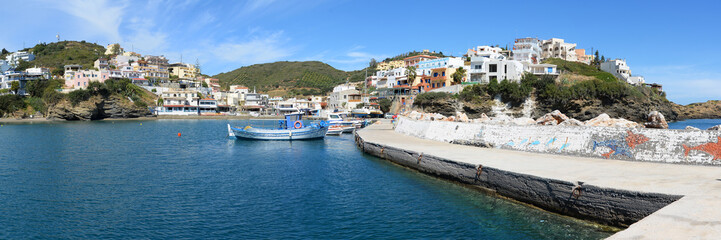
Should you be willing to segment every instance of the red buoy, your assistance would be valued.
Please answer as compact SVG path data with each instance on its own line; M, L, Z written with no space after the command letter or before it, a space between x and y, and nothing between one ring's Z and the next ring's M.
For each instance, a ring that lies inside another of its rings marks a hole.
M181 133L180 132L177 134L179 138L180 136L181 138Z

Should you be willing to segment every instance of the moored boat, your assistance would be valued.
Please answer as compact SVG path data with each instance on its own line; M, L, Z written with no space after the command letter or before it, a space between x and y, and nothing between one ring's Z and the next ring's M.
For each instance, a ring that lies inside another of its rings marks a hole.
M328 130L328 124L324 120L317 123L312 123L305 125L302 120L302 114L297 113L295 114L287 114L284 120L279 120L277 128L257 128L249 125L242 128L228 126L229 135L238 139L263 140L303 140L324 138Z
M327 135L341 135L343 132L343 128L340 126L336 125L334 126L330 126L326 134Z

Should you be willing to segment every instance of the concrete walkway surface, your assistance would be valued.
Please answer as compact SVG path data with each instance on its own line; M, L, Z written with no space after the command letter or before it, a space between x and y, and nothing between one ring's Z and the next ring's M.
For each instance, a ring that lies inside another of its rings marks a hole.
M370 126L357 133L364 141L431 155L469 164L487 166L502 170L545 178L566 181L575 183L580 181L598 187L648 193L657 193L673 195L684 195L681 199L663 208L632 225L627 229L612 236L611 239L721 239L721 167L624 161L524 152L491 148L484 148L459 145L417 138L397 133L392 130L392 126L387 120Z

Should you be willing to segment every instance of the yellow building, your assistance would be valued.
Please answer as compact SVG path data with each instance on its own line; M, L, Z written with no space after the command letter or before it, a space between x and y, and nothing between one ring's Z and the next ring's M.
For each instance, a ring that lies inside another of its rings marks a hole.
M405 67L405 62L402 60L394 60L396 61L382 62L377 65L377 69L382 71L386 71L392 69Z
M168 68L171 75L179 76L178 77L179 79L186 80L196 80L200 73L198 68L191 64L179 63L173 63Z

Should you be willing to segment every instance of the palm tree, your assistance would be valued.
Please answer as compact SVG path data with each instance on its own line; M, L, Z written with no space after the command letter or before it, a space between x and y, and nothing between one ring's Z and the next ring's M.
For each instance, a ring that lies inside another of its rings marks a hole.
M463 67L459 67L452 75L453 81L454 83L458 84L462 83L466 73L466 71Z
M408 79L409 82L411 83L416 80L415 79L417 75L416 71L416 67L412 66L408 66L407 68L406 66L406 72Z

